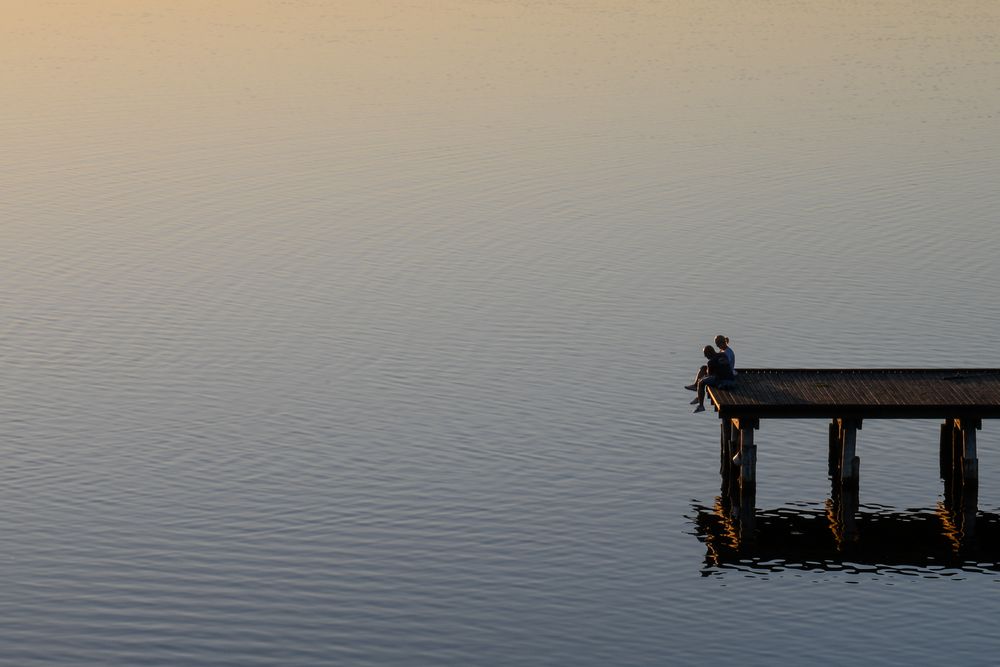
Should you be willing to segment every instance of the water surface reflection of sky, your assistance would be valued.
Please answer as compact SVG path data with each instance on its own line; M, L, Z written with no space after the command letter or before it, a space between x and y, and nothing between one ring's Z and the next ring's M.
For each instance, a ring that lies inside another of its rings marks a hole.
M742 366L997 366L992 342L1000 328L1000 131L1000 5L993 1L862 2L574 0L315 1L311 0L39 0L8 4L0 28L0 145L0 529L6 541L0 562L0 663L35 665L525 665L774 664L776 655L815 665L841 661L845 642L875 663L992 665L1000 639L965 619L969 609L997 612L992 536L999 501L998 425L981 430L977 534L987 549L977 572L953 557L940 511L936 423L865 423L856 564L835 547L827 505L825 423L764 423L758 433L757 546L716 539L733 528L716 511L718 422L711 413L691 416L686 385L712 335L727 334Z

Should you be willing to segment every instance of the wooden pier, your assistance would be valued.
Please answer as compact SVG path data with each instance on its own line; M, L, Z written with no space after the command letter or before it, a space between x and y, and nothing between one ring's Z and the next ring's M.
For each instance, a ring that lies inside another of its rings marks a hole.
M757 447L753 439L762 419L782 418L805 419L829 419L829 475L848 497L847 506L856 505L856 492L860 477L860 458L858 454L858 433L867 419L941 419L939 438L940 470L948 495L965 499L962 504L975 506L978 487L977 431L982 428L982 419L1000 418L1000 369L739 369L736 382L725 388L709 387L707 393L721 420L720 472L727 487L738 500L739 511L752 513L756 476Z

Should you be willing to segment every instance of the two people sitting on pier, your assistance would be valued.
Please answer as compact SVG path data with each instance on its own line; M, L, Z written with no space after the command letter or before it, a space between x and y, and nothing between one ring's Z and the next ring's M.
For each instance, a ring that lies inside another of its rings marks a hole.
M696 406L694 413L704 411L704 398L708 386L714 386L721 387L733 382L735 378L735 353L729 345L729 338L718 334L714 340L719 349L717 352L710 344L704 347L703 351L708 363L700 368L693 384L687 386L684 388L697 392L697 397L690 402Z
M716 336L714 340L715 344L719 349L717 353L713 348L713 354L725 354L728 363L734 377L736 376L735 363L735 355L734 351L729 344L729 338L720 334ZM697 385L700 380L708 375L708 367L704 365L700 367L694 383L685 387L685 388L693 391L697 391ZM706 346L705 351L712 348L710 346Z

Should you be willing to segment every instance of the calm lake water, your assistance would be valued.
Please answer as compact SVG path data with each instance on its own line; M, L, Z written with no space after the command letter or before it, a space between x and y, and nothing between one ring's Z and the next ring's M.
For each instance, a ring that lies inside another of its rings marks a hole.
M994 344L1000 328L1000 4L984 0L840 2L538 0L153 2L41 0L8 10L0 30L0 183L0 508L0 663L7 665L493 665L836 664L851 657L889 664L993 664L1000 644L992 619L1000 609L1000 424L986 422L980 436L979 537L958 551L941 507L936 421L869 422L858 437L862 469L858 522L866 558L843 558L829 530L825 422L764 421L758 434L758 546L744 550L720 537L717 417L690 414L686 385L712 335L729 335L740 366L1000 366Z

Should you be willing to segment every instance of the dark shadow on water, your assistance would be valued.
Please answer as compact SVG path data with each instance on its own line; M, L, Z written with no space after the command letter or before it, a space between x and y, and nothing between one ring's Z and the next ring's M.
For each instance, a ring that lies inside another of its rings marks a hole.
M805 503L772 509L749 508L737 498L724 494L718 497L713 507L693 505L696 536L707 546L702 576L717 576L733 570L746 574L768 575L780 572L795 571L906 575L922 577L951 577L973 573L1000 574L1000 514L980 511L974 504L949 495L933 509L899 509L858 503L857 492L835 490L824 503Z

